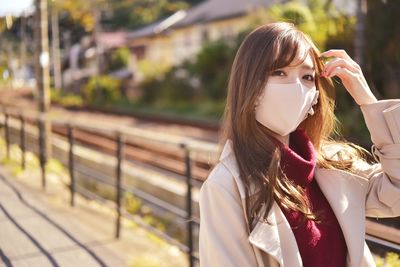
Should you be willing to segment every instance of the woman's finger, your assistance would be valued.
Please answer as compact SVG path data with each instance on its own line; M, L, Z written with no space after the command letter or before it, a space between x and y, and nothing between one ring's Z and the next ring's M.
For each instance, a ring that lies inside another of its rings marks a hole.
M349 56L344 50L339 50L333 49L322 53L321 56L326 57L335 57L343 60L333 60L328 67L329 61L326 65L330 71L327 76L321 73L322 76L327 77L331 77L336 76L340 78L345 88L350 94L356 102L359 105L376 102L376 98L371 91L359 65L353 60Z
M324 70L322 74L325 76L330 76L331 73L333 69L338 68L336 67L346 68L353 72L358 73L359 70L352 64L347 60L340 58L336 58L325 65Z
M340 78L344 86L349 93L358 105L376 102L377 100L369 88L369 87L364 78L358 74L351 71L346 68L336 67L331 71L331 76L336 76Z
M351 78L355 78L356 76L356 74L344 67L338 66L334 68L333 68L328 76L329 78L334 76L338 76L342 81L343 82L347 81Z
M349 56L345 50L339 49L331 49L329 50L322 53L321 52L321 56L326 57L336 57L346 59L353 63L351 64L356 64L358 67L358 64Z
M358 104L358 99L360 99L359 93L356 93L355 87L353 86L355 82L357 79L356 74L346 68L343 68L339 66L333 69L328 77L330 78L334 76L335 76L339 77L347 91Z
M338 57L342 58L351 59L349 55L347 54L345 50L341 49L331 49L326 51L322 53L321 52L321 56L328 57Z

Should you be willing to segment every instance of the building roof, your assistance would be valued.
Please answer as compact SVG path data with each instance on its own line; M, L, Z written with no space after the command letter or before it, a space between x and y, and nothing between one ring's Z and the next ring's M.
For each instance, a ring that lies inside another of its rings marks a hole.
M187 11L183 10L179 10L170 16L166 18L153 23L131 32L127 34L127 38L129 39L133 39L142 37L151 36L162 32L166 30L187 16Z
M101 32L99 35L99 41L102 46L106 49L123 47L126 43L126 32L118 31L116 32Z
M195 6L188 11L188 15L183 19L175 24L174 28L182 27L198 23L202 23L232 17L240 16L255 10L259 8L265 8L275 3L283 1L271 0L207 0Z
M127 34L127 39L134 39L143 37L150 36L155 34L154 28L160 23L158 20L157 22L147 25L139 29L132 31Z
M252 10L262 7L266 7L280 1L278 0L206 0L187 10L188 11L180 10L167 18L148 25L132 32L128 33L128 39L132 39L150 36L157 34L172 27L174 28L183 27L199 23L222 19L230 17L240 16L247 13Z
M142 37L152 36L171 28L179 28L195 24L202 23L244 15L259 8L266 8L274 4L287 2L289 0L206 0L194 6L186 11L182 10L179 11L167 18L156 22L134 31L128 33L128 39L134 39ZM356 1L352 0L333 0L332 2L339 11L352 15L354 15L356 11Z

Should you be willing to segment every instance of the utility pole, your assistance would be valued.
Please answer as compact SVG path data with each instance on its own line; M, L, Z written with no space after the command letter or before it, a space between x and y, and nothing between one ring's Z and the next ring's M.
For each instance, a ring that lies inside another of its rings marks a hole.
M26 26L26 19L28 19L24 16L21 16L20 31L21 36L20 51L20 67L26 68L26 52L27 51L26 44L26 32L25 34Z
M38 109L41 115L38 121L40 154L39 156L42 173L42 187L46 188L46 177L45 166L51 152L50 140L51 126L46 117L47 112L49 111L50 103L49 85L50 81L49 74L49 51L48 28L47 5L47 0L35 0L36 14L35 41L36 45L35 54L35 63L37 90Z
M96 71L95 75L96 87L95 92L96 90L96 99L103 99L103 96L104 97L100 91L99 86L99 76L101 75L102 67L102 50L100 45L101 19L101 11L98 6L95 0L93 2L94 9L93 11L94 13L95 25L93 33L94 34L94 38L96 49Z
M37 27L35 27L36 52L35 56L38 96L38 110L41 112L47 112L49 108L50 101L49 96L49 85L50 81L49 76L49 51L48 30L47 7L47 0L35 0L36 4L36 21Z
M100 43L101 25L101 12L100 8L96 5L96 2L94 2L94 16L95 22L94 33L94 37L96 48L96 74L98 77L101 73L102 69L102 48Z
M60 90L62 87L61 69L60 56L60 52L59 45L60 47L59 36L59 25L58 12L55 4L53 0L53 3L51 7L51 14L52 36L52 52L54 80L54 85L55 89Z

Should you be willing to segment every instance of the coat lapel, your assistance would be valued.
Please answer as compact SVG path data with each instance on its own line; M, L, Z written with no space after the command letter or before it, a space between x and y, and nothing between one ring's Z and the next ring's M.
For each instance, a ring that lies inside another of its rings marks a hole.
M257 222L254 228L249 234L249 242L256 247L272 256L281 266L303 266L302 263L301 258L294 235L290 228L289 224L281 210L275 201L268 215L267 220L270 224L261 221ZM242 202L243 208L245 214L245 204L244 206L245 192L244 186L239 176L239 171L234 154L231 147L231 142L229 139L225 144L219 160L231 173L237 185ZM250 195L256 192L256 188L250 188Z
M361 266L364 251L365 231L365 227L360 227L359 221L365 221L365 209L364 204L366 192L368 188L368 181L363 178L344 171L334 169L323 169L316 166L315 173L315 178L321 190L328 201L342 229L348 250L348 266L351 267ZM282 211L275 201L267 217L270 224L261 221L257 222L254 228L249 234L249 242L261 250L272 256L282 266L302 266L301 256L292 230ZM227 140L221 154L220 160L232 174L238 187L243 206L245 212L244 200L245 196L244 186L239 176L239 172L235 157L231 147L231 141ZM250 192L255 192L253 187Z
M365 233L365 227L360 227L360 222L365 221L365 206L364 206L366 190L368 189L368 181L362 178L344 171L339 170L316 168L315 174L315 178L321 190L328 201L342 229L348 250L348 266L361 266L364 251Z
M291 229L289 224L281 210L275 201L268 215L267 220L269 223L260 221L258 222L249 236L249 242L270 255L282 266L303 266L301 258L295 237Z

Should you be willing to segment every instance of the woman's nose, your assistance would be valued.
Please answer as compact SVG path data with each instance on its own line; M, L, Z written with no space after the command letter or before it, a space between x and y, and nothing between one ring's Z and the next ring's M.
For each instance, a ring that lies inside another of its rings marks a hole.
M301 83L302 81L300 77L295 77L297 76L293 77L290 79L290 83Z

